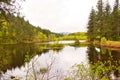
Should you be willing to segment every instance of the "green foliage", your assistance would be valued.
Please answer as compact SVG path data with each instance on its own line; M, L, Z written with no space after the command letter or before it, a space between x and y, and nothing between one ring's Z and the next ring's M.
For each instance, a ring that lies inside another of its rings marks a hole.
M51 41L54 41L56 39L56 35L54 34L49 34L48 38L50 42Z
M108 40L104 37L102 37L101 40L101 45L106 44L104 43Z
M4 17L2 18L1 16L0 23L0 43L5 43L9 44L18 43L25 43L40 42L54 40L55 40L57 33L54 33L48 30L42 29L40 27L36 27L32 25L27 21L23 20L25 19L18 16L16 17L12 15L7 15L5 16L9 17L10 20L13 20L11 21L9 21L9 22L4 19Z
M105 80L103 79L109 80L111 78L108 76L104 76L111 73L109 72L112 72L114 70L118 71L117 70L119 71L119 69L117 69L113 64L112 66L111 61L107 60L109 61L104 62L98 61L98 62L94 64L90 64L91 68L91 71L92 75L94 78L97 77L101 80L101 79Z
M24 61L25 63L30 61L36 54L36 53L31 54L33 55L28 54L28 51L27 54L26 53Z
M91 76L89 68L89 66L82 63L80 64L78 64L73 67L75 67L74 74L75 72L75 77L76 77L80 80L91 80Z
M49 50L47 46L48 45L42 44L44 45L40 45L36 44L38 45L34 44L20 44L6 45L2 44L1 46L0 44L0 70L4 72L6 72L7 69L12 69L14 67L19 67L25 63L28 63L34 56L38 54L39 55L42 53L44 53L48 51Z
M102 37L104 37L108 40L119 40L120 32L120 22L119 24L120 20L120 15L119 0L116 0L113 7L113 10L111 10L111 5L110 7L108 0L105 5L102 4L104 4L102 0L98 0L97 8L96 12L93 8L91 11L89 19L88 25L87 29L88 27L87 36L88 34L88 39L89 41L93 41L97 39L97 38L95 37L100 36L100 40L99 38L100 41Z
M75 76L73 76L78 78L76 79L85 80L97 80L95 79L102 80L110 80L110 77L106 75L110 75L113 70L116 71L120 71L120 69L118 66L116 69L116 66L112 65L110 60L107 61L103 62L101 61L97 61L99 62L92 64L93 63L89 63L89 65L86 65L82 63L80 64L75 65L74 68L75 66L74 73L75 71Z
M71 78L66 78L63 80L74 80Z
M67 34L69 35L76 35L81 36L79 35L84 36L86 36L86 32L78 32L74 33Z
M88 29L87 33L89 42L90 41L93 41L96 36L95 32L96 34L95 30L96 32L96 21L95 23L96 19L96 13L94 9L93 8L90 14L88 25L87 29Z
M29 62L31 58L30 57L28 53L25 55L25 59L24 62Z
M58 51L64 48L64 45L57 42L55 43L50 45L50 48L54 50L58 50Z
M71 33L67 35L62 36L56 39L61 40L77 40L75 39L80 40L86 40L87 38L86 32L78 32L74 33Z

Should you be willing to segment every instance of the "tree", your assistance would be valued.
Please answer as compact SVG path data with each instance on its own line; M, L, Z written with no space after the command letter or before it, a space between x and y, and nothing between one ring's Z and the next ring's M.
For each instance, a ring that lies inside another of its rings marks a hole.
M103 27L104 29L103 24L103 1L102 0L98 0L97 6L98 12L97 10L97 15L96 22L97 20L96 24L97 28L97 33L100 38L103 36Z
M15 1L17 0L0 0L0 15L2 12L3 15L10 14L18 13L19 8L20 10L20 5ZM17 5L14 4L17 3ZM23 1L25 0L20 0Z
M94 40L96 36L95 35L96 23L96 13L94 9L92 8L90 15L87 29L88 29L87 33L89 42L90 41L93 41Z
M112 32L112 28L111 24L112 26L111 21L111 10L108 0L107 0L106 7L105 5L103 16L103 31L102 29L103 33L103 37L107 38L107 39L111 40L112 38L111 39L112 35L111 36Z
M112 24L113 22L112 29L113 30L112 37L113 35L113 40L117 40L117 39L120 35L120 15L119 4L119 0L116 0L114 6L112 14Z
M93 27L93 23L92 25L93 21L92 22L93 18L91 15L93 14L91 14L92 12L90 14L90 19L88 23L88 38L92 40L96 39L94 38L99 38L100 41L102 37L104 37L108 40L120 40L120 11L119 4L119 0L115 0L114 6L113 7L113 11L111 11L111 8L109 4L108 0L107 1L105 6L103 6L103 4L102 0L98 0L97 9L95 12L96 12L96 16L95 18L94 29ZM95 33L96 35L96 36L94 35Z

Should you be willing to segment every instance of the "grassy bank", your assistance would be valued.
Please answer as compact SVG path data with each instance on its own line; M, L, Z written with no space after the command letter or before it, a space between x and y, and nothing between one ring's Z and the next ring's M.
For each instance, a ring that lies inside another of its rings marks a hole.
M108 41L107 40L103 41L99 42L101 41L94 41L93 44L97 46L100 46L113 48L120 48L120 41Z
M120 48L120 41L105 41L102 45L101 43L102 46L115 48Z

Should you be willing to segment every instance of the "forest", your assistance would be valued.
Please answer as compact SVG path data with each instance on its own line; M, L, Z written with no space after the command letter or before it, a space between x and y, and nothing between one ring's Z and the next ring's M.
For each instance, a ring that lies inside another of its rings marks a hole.
M103 38L107 39L105 40L119 41L120 39L120 7L119 0L115 0L113 7L111 7L108 1L104 3L103 0L98 0L97 7L96 9L92 8L89 18L88 27L87 26L88 32L87 30L88 39L89 41L100 40Z
M24 17L21 17L19 10L21 6L21 5L18 4L17 6L15 5L14 5L17 1L18 0L13 1L15 0L0 0L0 44L9 44L24 43L29 43L38 42L49 41L53 40L54 36L55 37L61 36L61 34L53 32L49 31L51 30L46 29L42 29L42 28L38 26L34 26L24 19ZM20 0L23 1L25 0Z
M7 22L3 15L1 13L0 26L1 26L0 29L0 41L1 45L3 43L9 44L22 43L26 43L41 42L51 41L60 40L75 40L77 39L82 40L86 40L87 38L86 32L78 32L67 34L57 33L49 31L51 30L46 29L42 29L42 28L38 26L39 27L34 26L27 21L24 20L24 17L22 17L11 15L6 15L7 19L8 18Z
M42 29L42 28L38 26L34 26L24 19L24 17L22 17L18 14L20 13L16 11L16 8L14 12L14 9L11 10L11 7L10 9L6 7L5 9L5 7L3 8L2 6L8 6L8 7L12 5L14 6L13 4L9 4L9 0L4 1L6 2L2 1L6 4L2 4L1 9L0 18L0 44L10 44L23 43L27 43L42 42L50 41L61 40L71 40L80 39L84 40L87 39L86 32L81 32L71 33L67 35L61 33L51 32L50 30L46 29ZM16 14L18 15L15 15Z
M5 18L1 13L0 18L1 16L0 23L1 23L0 26L0 43L6 43L10 44L17 43L28 43L35 42L48 41L53 40L51 39L55 36L60 36L60 34L49 31L51 30L43 29L39 28L41 27L36 27L29 23L29 21L25 21L23 17L22 18L18 16L10 15L5 15ZM8 20L5 19L6 16Z

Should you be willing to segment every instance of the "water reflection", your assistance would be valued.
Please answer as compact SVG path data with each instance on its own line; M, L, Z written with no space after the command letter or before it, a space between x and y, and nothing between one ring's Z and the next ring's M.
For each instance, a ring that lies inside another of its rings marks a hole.
M19 67L15 68L12 68L12 70L8 70L2 75L2 79L6 79L5 78L9 79L11 78L10 76L13 76L18 78L22 80L25 80L28 69L29 71L27 78L29 80L31 77L32 79L33 80L34 80L34 77L33 78L30 76L34 76L34 72L35 71L37 78L42 80L43 79L41 79L43 75L40 71L41 69L43 70L47 69L49 71L49 75L48 73L48 71L45 75L43 80L47 80L49 78L52 76L58 75L60 76L54 77L50 80L56 80L56 78L60 78L57 80L63 80L63 78L64 78L69 74L67 74L68 72L74 64L82 63L82 61L85 65L86 64L88 63L87 52L86 54L87 47L73 48L75 47L65 46L65 48L58 52L54 51L55 50L50 50L44 54L37 55L33 57L30 61L30 63L29 63L24 66L17 68ZM35 70L33 70L33 66L32 65L34 62L34 68ZM7 76L5 75L9 74L9 76Z
M89 57L88 57L90 61L90 63L92 63L91 69L93 69L93 72L97 74L97 76L98 74L100 79L101 79L105 77L106 78L110 79L114 77L119 78L120 76L120 50L113 50L106 48L100 47L102 48L96 49L95 46L91 45L89 45L87 52ZM112 77L111 75L112 73Z
M42 55L40 54L43 53L41 54L46 53L51 49L55 49L53 50L58 52L64 48L64 46L59 48L60 47L54 48L54 45L53 47L49 44L17 44L9 45L5 44L7 45L0 45L0 71L6 72L7 69L10 69L22 66L25 62L24 59L25 61L25 56L28 55L32 58L34 56L38 54L38 55Z
M1 45L0 48L0 70L3 72L0 79L7 80L7 79L10 80L15 77L16 78L21 80L25 80L27 75L28 80L31 78L31 80L34 80L34 73L36 74L37 78L42 80L42 76L44 75L43 79L44 80L48 80L46 79L56 75L58 79L57 80L63 80L68 74L68 72L72 70L71 67L75 64L86 64L88 65L87 68L91 68L86 70L89 71L91 70L92 73L87 74L89 75L93 75L91 76L95 78L92 80L97 79L107 78L110 79L114 77L120 77L120 50L118 49L110 49L101 47L99 48L94 47L96 46L91 45L79 47L68 46L64 46L63 48L55 50L53 48L52 49L50 44L21 44L17 45ZM55 78L50 79L52 80L56 80L57 79ZM28 63L26 64L25 65L25 60ZM48 73L43 74L45 73L43 72L47 72ZM74 75L72 74L71 74L72 76ZM26 59L27 58L29 59ZM83 67L84 69L84 66ZM92 74L93 73L95 74Z
M14 68L19 67L24 64L25 56L26 54L33 55L34 53L39 54L44 53L48 51L46 48L47 45L41 45L27 44L20 44L18 45L0 45L0 70L4 72L6 72L7 69L11 69Z

